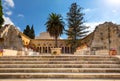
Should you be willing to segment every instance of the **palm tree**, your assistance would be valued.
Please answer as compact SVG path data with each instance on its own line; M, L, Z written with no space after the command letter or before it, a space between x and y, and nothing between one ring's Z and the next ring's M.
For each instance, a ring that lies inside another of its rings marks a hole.
M47 32L49 32L50 36L55 38L55 47L59 47L57 45L57 39L60 35L61 37L61 34L63 34L64 27L64 23L62 19L62 16L60 14L53 13L49 14L49 16L47 22L45 24L47 28Z

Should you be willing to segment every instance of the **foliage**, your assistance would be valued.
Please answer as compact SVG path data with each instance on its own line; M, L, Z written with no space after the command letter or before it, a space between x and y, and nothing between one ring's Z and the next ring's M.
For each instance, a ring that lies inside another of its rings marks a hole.
M3 22L4 24L3 14L3 10L2 12L3 7L2 9L2 4L1 0L0 1L0 27L1 29Z
M36 38L35 37L35 34L33 24L31 28L30 27L28 24L26 27L26 29L24 29L23 33L32 39Z
M27 24L26 29L24 29L23 33L29 37L30 30L30 26L28 25Z
M49 32L50 36L54 37L55 39L55 47L57 47L57 39L60 35L61 37L61 34L63 34L64 27L64 23L62 19L62 16L60 14L52 13L48 15L50 16L49 17L46 23L45 24L47 28L47 32Z
M33 25L32 25L31 29L31 33L30 36L31 34L30 38L34 39L35 38L35 34Z
M68 43L68 44L72 46L73 50L73 53L79 44L79 40L87 35L84 35L89 32L85 30L89 27L87 27L83 25L84 21L84 17L83 16L85 15L81 12L83 8L78 6L76 3L72 3L69 11L67 14L68 28L68 30L66 30L66 34L68 35L68 40L69 38Z

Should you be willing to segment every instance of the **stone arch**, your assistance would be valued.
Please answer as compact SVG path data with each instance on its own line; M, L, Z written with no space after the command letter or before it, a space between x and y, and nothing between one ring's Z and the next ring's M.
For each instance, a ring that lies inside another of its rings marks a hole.
M39 47L37 47L36 51L39 52Z

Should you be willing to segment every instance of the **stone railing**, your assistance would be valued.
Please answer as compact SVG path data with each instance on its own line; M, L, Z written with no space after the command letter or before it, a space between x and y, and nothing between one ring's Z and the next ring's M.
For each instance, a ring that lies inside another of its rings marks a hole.
M3 56L17 56L17 52L19 52L17 50L5 49L3 49Z
M18 50L7 49L3 49L3 53L2 56L35 56L40 54L37 52L32 51L31 49L18 51Z
M83 48L85 49L76 50L76 52L74 54L86 55L90 55L90 48Z
M102 50L97 50L95 51L95 55L109 55L109 50L104 49Z
M91 55L109 55L109 50L103 49L104 50L99 50L91 51Z

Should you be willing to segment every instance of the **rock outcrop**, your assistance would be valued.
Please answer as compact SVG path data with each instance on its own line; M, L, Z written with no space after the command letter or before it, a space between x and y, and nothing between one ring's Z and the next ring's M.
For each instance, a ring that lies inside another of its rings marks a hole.
M15 26L11 25L7 25L5 26L0 30L1 32L0 31L0 36L1 40L4 40L2 41L1 41L0 46L1 48L10 49L21 50L23 46L22 40L20 34L20 32Z
M103 50L107 49L105 50L113 49L117 50L118 55L120 52L120 25L113 24L112 22L106 22L97 26L96 27L96 28L91 34L86 37L80 42L85 43L92 49L90 50Z
M120 47L119 42L120 44L120 40L119 33L120 35L119 30L120 32L119 28L120 29L119 25L114 24L111 22L106 22L103 24L101 24L97 26L94 32L93 40L91 44L91 48L95 48L96 50L103 49L109 49L107 50L112 49L120 50L119 49Z

